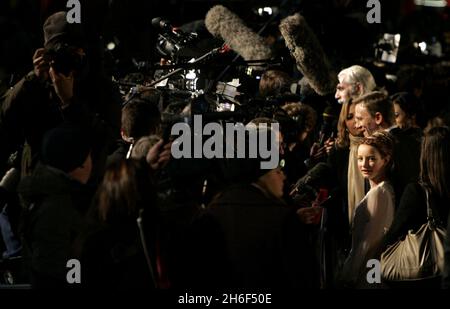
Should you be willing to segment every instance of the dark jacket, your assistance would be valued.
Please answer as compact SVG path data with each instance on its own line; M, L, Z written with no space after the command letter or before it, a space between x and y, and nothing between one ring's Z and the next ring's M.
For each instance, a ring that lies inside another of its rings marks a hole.
M389 132L394 138L394 148L393 161L394 163L391 178L395 193L395 204L397 209L399 207L400 199L406 186L410 183L418 181L420 170L420 162L421 146L420 141L398 128L392 128Z
M333 191L334 195L334 201L337 201L337 205L332 205L329 209L329 225L330 223L334 234L338 233L350 246L350 239L346 239L350 236L350 228L348 220L348 175L349 153L349 148L337 148L328 155L328 163L333 171L335 176L332 182L336 185Z
M74 180L61 171L47 166L39 164L31 176L24 178L19 185L19 192L24 208L23 237L24 235L26 254L29 258L32 275L32 284L36 287L63 287L66 283L66 275L68 270L66 266L67 261L73 258L79 258L78 253L79 249L77 241L78 237L85 227L84 215L91 201L92 192L89 188Z
M82 272L83 282L83 286L90 288L98 288L112 290L117 290L143 288L154 288L151 273L148 266L139 234L136 218L124 218L120 224L114 225L99 225L95 228L91 228L88 234L83 238L82 263L83 267ZM152 269L156 280L158 275L157 270L155 247L155 230L150 233L146 232L146 243L152 265ZM149 225L149 220L145 220L145 225Z
M232 287L312 287L312 252L306 243L307 234L294 211L279 201L268 197L259 189L251 185L239 185L226 190L212 202L208 209L194 225L193 240L189 246L190 252L195 257L190 260L189 267L193 270L188 284L201 286Z
M398 240L404 238L409 230L417 231L421 226L427 222L427 208L425 190L417 183L411 183L405 189L401 199L399 207L396 212L393 222L389 230L385 236L384 242L385 246L392 244ZM450 206L450 201L447 199L437 198L430 193L430 205L433 212L433 216L445 227L447 223L446 219L448 218Z

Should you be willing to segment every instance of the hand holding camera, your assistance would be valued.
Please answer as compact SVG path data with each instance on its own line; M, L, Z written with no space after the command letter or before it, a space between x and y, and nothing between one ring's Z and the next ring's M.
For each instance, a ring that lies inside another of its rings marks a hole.
M63 107L69 105L73 96L74 80L75 73L81 71L84 64L85 55L83 49L67 45L62 43L63 44L58 44L49 49L39 48L34 54L33 59L34 71L39 80L44 81L48 80L50 76L56 93L61 100Z
M54 88L56 93L60 99L63 107L68 105L73 96L73 71L70 71L67 76L55 70L56 63L50 52L46 49L42 48L38 48L34 54L33 59L34 72L35 74L41 82L47 81L50 76Z
M46 50L44 48L40 48L35 51L35 52L33 56L33 60L34 72L38 79L43 82L49 79L49 72L50 66L48 62L45 57Z

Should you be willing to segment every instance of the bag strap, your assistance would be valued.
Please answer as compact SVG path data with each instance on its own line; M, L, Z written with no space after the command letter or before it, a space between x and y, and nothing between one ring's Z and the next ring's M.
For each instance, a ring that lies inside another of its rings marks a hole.
M432 209L430 204L430 200L429 191L425 185L421 184L421 185L425 192L426 197L427 211L427 220L429 224L433 227L434 227L438 226L438 222L436 221L434 215L433 217Z
M425 186L423 186L425 193L426 197L427 213L427 220L430 221L434 220L432 213L432 210L430 205L429 196L429 192Z

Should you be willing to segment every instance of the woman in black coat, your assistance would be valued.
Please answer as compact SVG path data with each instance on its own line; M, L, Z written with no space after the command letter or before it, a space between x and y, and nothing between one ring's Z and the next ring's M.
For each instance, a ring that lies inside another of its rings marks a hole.
M429 191L430 205L434 218L444 227L446 226L449 213L450 203L450 190L448 185L450 182L450 130L446 127L436 127L431 129L426 133L422 144L420 164L420 179L419 183L412 183L407 186L401 198L399 206L390 229L386 235L384 241L385 246L391 245L399 239L403 239L409 230L417 231L421 226L427 222L427 208L425 188Z

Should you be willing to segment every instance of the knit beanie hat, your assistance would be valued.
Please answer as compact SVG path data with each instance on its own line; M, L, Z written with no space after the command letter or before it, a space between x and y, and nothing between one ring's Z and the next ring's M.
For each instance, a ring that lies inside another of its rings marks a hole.
M68 23L66 17L67 12L61 11L48 17L43 26L44 36L44 47L47 49L54 47L56 44L65 43L72 46L81 47L85 47L85 43L82 25L77 23Z
M92 148L91 140L87 131L78 127L70 125L66 125L52 129L44 135L41 151L42 162L45 164L61 170L67 173L72 171L81 166L87 158Z

